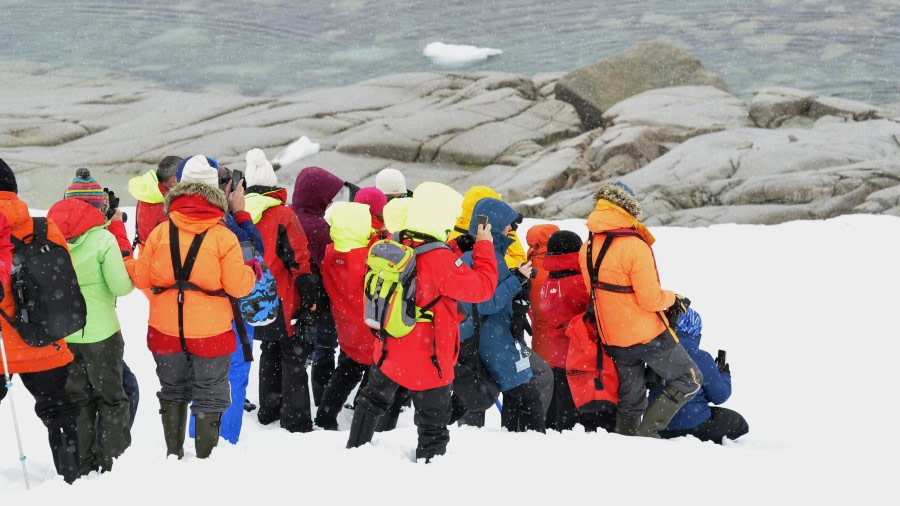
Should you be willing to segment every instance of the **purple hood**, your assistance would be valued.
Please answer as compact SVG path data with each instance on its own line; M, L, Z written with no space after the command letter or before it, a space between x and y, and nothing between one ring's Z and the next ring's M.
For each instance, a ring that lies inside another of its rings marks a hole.
M321 265L326 246L332 242L330 235L330 228L324 218L325 210L343 186L343 181L338 177L319 167L305 167L298 175L293 189L291 208L297 216L307 237L312 260L317 268Z

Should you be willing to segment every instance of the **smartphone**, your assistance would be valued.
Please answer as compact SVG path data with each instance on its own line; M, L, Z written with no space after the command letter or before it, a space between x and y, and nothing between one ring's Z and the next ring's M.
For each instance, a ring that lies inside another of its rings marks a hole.
M244 179L243 172L239 170L233 170L232 173L233 186L237 184L240 180L242 182L242 186L246 189L246 180ZM233 187L232 190L237 189Z
M240 244L242 254L244 262L247 262L255 256L255 249L250 241L241 241Z
M718 352L716 360L716 364L717 366L720 370L724 369L725 366L727 362L726 357L726 352L727 351L719 349Z
M476 216L476 221L478 225L485 226L488 224L488 216L486 215L480 214Z

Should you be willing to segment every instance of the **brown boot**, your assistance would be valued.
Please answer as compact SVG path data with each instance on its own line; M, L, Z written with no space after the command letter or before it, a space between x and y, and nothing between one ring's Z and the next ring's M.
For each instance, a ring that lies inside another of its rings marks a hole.
M635 435L645 437L658 438L658 432L666 427L672 418L687 401L685 394L669 385L665 387L661 393L654 399L648 407L639 426Z

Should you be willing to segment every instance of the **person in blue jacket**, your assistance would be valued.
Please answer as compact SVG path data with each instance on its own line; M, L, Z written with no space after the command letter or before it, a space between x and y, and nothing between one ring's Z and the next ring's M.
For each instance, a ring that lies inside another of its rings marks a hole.
M700 315L692 308L688 308L686 313L679 317L677 335L685 349L703 374L703 383L700 391L677 412L664 430L659 430L659 437L667 439L691 435L703 441L712 441L720 445L725 438L734 440L748 433L750 428L743 416L733 410L717 406L723 403L730 397L732 390L730 367L727 363L718 365L711 354L699 347L701 338L702 322ZM658 396L663 387L659 385L650 390L651 399Z
M529 281L533 266L528 262L515 269L499 269L498 285L491 299L474 305L465 304L468 315L460 330L461 338L470 338L474 333L474 316L479 317L479 355L485 367L503 394L503 406L501 412L501 425L511 432L523 432L529 430L544 432L547 407L544 400L549 398L552 382L541 381L542 375L536 375L531 362L543 360L528 349L524 341L516 340L511 331L514 299ZM495 198L483 198L476 203L468 232L474 236L478 223L478 215L486 215L490 224L498 265L505 265L505 253L513 241L507 236L520 216L507 204ZM471 252L466 252L461 259L468 265L472 265ZM543 363L543 369L550 369Z
M237 350L232 354L229 372L229 380L232 400L231 404L221 417L220 436L234 445L238 442L242 426L242 420L245 409L246 394L251 366L251 362L245 361L239 335L235 327L235 337L237 341ZM263 241L249 214L244 209L244 188L240 181L233 181L228 167L217 167L218 186L225 192L229 205L229 213L225 214L226 227L237 236L239 242L249 241L261 256L264 252ZM248 337L252 346L255 327L245 323ZM192 413L190 417L189 434L193 439L195 433L195 421ZM191 180L188 176L184 181Z

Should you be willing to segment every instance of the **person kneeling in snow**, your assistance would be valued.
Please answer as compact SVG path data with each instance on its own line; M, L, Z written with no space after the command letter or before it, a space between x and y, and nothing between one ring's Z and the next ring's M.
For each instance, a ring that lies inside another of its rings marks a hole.
M727 362L719 363L706 351L699 347L701 338L702 322L700 315L693 308L688 308L686 313L680 316L678 323L677 334L685 349L703 373L703 383L700 392L677 412L665 429L659 431L659 437L666 439L691 435L703 441L712 441L720 445L725 438L735 440L749 432L749 427L743 416L733 410L716 406L710 406L710 403L718 405L728 400L732 391L730 367ZM659 395L663 388L661 384L650 391L651 400Z

